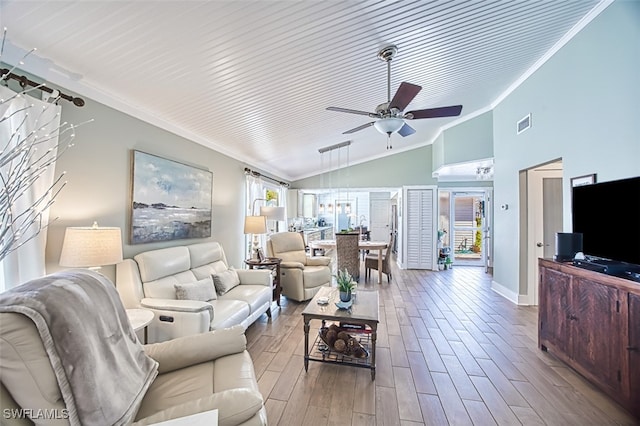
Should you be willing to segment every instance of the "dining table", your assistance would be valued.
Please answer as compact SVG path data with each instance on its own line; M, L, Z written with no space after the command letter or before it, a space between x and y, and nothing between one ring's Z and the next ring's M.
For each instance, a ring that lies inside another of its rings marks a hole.
M382 268L383 250L388 247L388 242L382 241L378 241L360 240L358 244L359 251L360 250L377 251L378 257L378 283L382 283ZM336 248L336 239L327 239L325 240L317 240L309 242L309 245L312 250L321 249L328 250Z

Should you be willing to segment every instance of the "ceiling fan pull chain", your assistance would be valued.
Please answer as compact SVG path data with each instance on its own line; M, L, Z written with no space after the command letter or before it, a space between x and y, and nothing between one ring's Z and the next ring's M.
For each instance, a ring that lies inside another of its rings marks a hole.
M391 133L388 133L387 150L388 150L392 149L391 140Z

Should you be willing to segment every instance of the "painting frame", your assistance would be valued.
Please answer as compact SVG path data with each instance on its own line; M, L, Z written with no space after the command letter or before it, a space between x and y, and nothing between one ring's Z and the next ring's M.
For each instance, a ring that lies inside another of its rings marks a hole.
M205 168L190 165L138 150L132 150L130 221L129 241L132 245L174 240L211 237L213 190L213 173Z
M595 173L587 175L585 175L571 178L571 188L579 186L590 185L596 183L596 177L597 177Z
M259 262L262 262L266 260L263 250L260 246L256 250L257 258Z

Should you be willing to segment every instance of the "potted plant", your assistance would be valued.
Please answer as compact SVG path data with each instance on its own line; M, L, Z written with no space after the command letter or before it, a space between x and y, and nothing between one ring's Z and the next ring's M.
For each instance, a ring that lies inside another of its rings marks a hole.
M337 275L335 276L337 285L340 293L340 300L343 302L349 302L351 299L351 291L355 288L356 284L353 280L352 276L349 273L346 268L341 271L339 270Z
M445 269L451 269L453 264L452 260L450 256L446 256L448 257L445 260Z

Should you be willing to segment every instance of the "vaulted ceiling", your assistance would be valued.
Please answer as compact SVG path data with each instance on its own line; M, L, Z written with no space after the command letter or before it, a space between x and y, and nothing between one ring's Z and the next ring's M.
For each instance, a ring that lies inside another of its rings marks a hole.
M8 29L3 61L14 65L26 51L36 46L39 50L20 67L58 84L151 122L284 179L295 179L319 173L323 162L318 150L350 139L349 158L351 164L430 144L441 128L490 107L529 70L582 23L603 8L603 3L592 0L546 0L320 1L18 1L0 0L0 24ZM461 117L410 120L417 133L406 137L392 135L393 150L386 150L387 138L372 127L347 135L341 133L373 120L366 116L327 111L328 105L373 112L377 105L387 101L387 68L376 56L380 48L393 43L399 48L391 69L391 96L403 80L423 87L405 110L463 104Z

